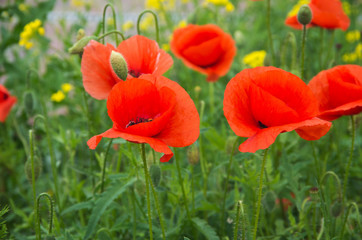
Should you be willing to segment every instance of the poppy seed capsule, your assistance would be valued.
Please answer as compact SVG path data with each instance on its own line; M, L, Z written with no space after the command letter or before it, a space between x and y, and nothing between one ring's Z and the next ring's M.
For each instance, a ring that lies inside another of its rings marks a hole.
M95 36L86 36L77 41L72 47L68 49L68 52L71 54L82 54L84 50L83 49L91 40L95 40L99 39Z
M40 175L42 170L42 163L38 156L34 156L34 179L37 180L37 179ZM30 183L32 183L32 169L31 158L29 157L25 164L25 173L27 178Z
M128 68L127 63L124 58L122 54L112 50L110 58L110 62L113 70L114 72L120 79L125 80L126 80L128 72Z
M161 179L161 167L160 169L159 165L153 164L152 166L151 164L150 171L150 175L152 182L156 188L159 184Z
M311 23L312 17L312 12L309 6L307 5L302 5L299 10L297 15L297 19L299 23L303 25L307 25L307 24Z

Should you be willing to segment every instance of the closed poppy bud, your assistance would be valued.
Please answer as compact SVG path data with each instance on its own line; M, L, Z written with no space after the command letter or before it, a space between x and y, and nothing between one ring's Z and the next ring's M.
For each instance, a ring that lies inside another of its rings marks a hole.
M34 177L36 181L39 176L40 176L42 169L42 163L38 156L34 156ZM29 157L25 164L25 173L27 178L30 183L32 183L32 169L31 158Z
M199 161L199 150L197 145L193 144L194 145L189 146L187 150L187 156L188 162L192 165L196 165Z
M110 62L112 69L114 72L120 79L125 80L126 80L128 72L128 70L127 63L122 55L122 54L119 53L115 51L112 51L111 53Z
M310 7L307 5L302 5L299 10L297 15L297 19L300 24L305 25L309 24L311 22L312 18L312 13Z
M31 116L33 114L35 107L35 97L33 92L31 91L26 91L24 94L24 108L27 114Z
M159 184L161 179L161 169L159 165L153 164L153 166L152 164L150 168L149 172L150 170L150 176L153 184L156 188Z
M99 39L95 36L86 36L77 41L72 47L68 49L68 52L71 54L82 54L84 50L83 49L91 40L95 40Z

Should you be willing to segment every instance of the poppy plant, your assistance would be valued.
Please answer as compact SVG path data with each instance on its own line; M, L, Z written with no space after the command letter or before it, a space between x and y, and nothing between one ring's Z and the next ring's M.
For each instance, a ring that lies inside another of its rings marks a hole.
M328 70L324 70L318 74L310 81L308 85L317 98L318 102L319 102L320 118L327 120L333 120L345 115L351 115L360 113L362 110L362 67L357 65L340 65Z
M156 41L147 38L139 35L135 35L120 43L117 48L110 44L104 45L93 40L84 48L81 65L81 70L83 77L83 84L86 91L93 97L97 99L106 99L113 86L121 80L114 71L110 63L110 59L112 51L122 54L128 66L128 72L127 79L132 78L136 78L143 74L147 74L162 75L172 66L173 62L172 57L159 47Z
M312 12L312 22L306 27L318 26L322 28L331 29L335 29L339 28L343 30L347 30L350 24L350 20L343 10L342 3L338 0L311 0L308 5ZM302 29L302 24L299 23L297 19L297 13L287 17L285 24L290 26L296 29Z
M168 146L177 147L184 147L190 145L197 140L199 133L199 116L195 106L192 100L185 90L177 83L162 76L158 76L148 74L135 78L131 78L126 81L122 81L115 85L109 95L107 102L108 115L113 120L113 127L102 134L92 137L88 142L88 147L94 150L103 137L112 138L122 138L131 142L142 143L147 143L157 152L165 153L160 160L163 162L169 161L173 154Z
M16 97L10 95L10 94L6 88L2 85L0 83L0 122L5 122L6 119L12 107L16 102L17 101Z
M236 52L235 42L230 35L226 33L219 27L213 24L201 25L202 26L190 24L185 27L179 28L175 30L170 44L172 52L183 61L185 65L203 74L207 74L207 80L212 82L217 81L219 77L224 76L229 70Z
M273 67L258 67L256 68L243 70L230 80L226 88L224 96L224 114L230 126L236 135L249 138L238 147L241 152L254 152L260 149L266 149L272 144L280 133L287 132L295 130L304 140L316 140L325 135L330 129L331 123L317 118L318 112L318 106L316 98L306 84L298 77L286 71Z

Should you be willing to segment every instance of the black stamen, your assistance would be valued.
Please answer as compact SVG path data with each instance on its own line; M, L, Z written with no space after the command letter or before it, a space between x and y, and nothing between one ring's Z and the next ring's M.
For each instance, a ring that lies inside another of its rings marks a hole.
M8 99L9 95L5 93L3 93L3 100L4 100Z
M268 126L264 125L262 122L258 121L259 127L263 129L266 128L268 128Z
M130 75L136 78L137 78L142 74L140 72L130 69L129 72Z
M131 120L126 126L126 128L127 128L134 125L141 123L148 122L150 122L154 119L150 118L141 118L137 117L136 120L136 121Z

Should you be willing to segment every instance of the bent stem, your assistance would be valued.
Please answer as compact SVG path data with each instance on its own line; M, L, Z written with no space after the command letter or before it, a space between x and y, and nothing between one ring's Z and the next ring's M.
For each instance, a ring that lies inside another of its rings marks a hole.
M348 184L349 171L353 156L354 147L355 137L355 123L353 115L351 115L352 134L351 147L350 156L347 164L346 169L344 180L343 192L342 199L342 206L344 206L346 194L347 182Z
M139 16L137 20L137 34L140 35L141 35L140 32L140 24L141 18L142 18L144 14L149 13L153 15L155 22L156 38L157 43L159 43L159 27L157 15L151 10L144 10Z
M230 176L232 163L233 161L233 157L235 149L236 146L239 139L239 137L237 137L233 144L232 151L230 155L228 167L227 173L226 184L224 188L223 201L221 211L222 211L221 216L220 225L221 223L221 230L222 236L224 235L225 227L224 216L225 218L225 211L226 197L228 188L228 184Z
M114 7L111 3L107 3L105 7L104 6L103 15L103 36L105 32L105 23L106 11L109 6L112 10L113 16L113 21L115 31L117 28L116 19L116 15ZM117 34L116 36L116 44L118 47L118 43L119 45ZM104 38L102 42L104 45ZM124 36L123 39L124 41Z
M101 192L103 192L104 188L105 171L106 167L107 157L111 146L113 141L113 139L111 139L106 150L105 156L104 158L104 162L102 172L101 188Z
M104 42L104 38L109 35L111 34L115 34L117 37L117 34L121 36L123 42L125 39L125 38L122 32L121 32L117 30L114 30L110 31L106 33L103 34L96 39L99 40L103 39L103 43ZM117 47L118 45L120 43L117 43Z
M275 55L273 46L273 42L271 30L270 17L271 8L271 4L270 1L272 0L267 0L267 20L266 18L267 23L268 37L270 49L270 51L272 55L272 65L274 65L275 61Z
M145 175L146 189L147 205L148 213L148 218L149 228L150 240L154 239L153 238L152 227L152 222L151 207L150 202L149 183L149 176L147 166L145 150L145 145L143 142L141 145L141 154L143 162L144 171Z
M188 219L191 220L190 212L189 211L187 201L186 195L183 183L183 179L181 173L178 159L177 157L176 148L173 148L175 153L174 157L175 159L176 164L178 173L179 183L181 187L184 200L184 204L186 211Z
M266 160L267 153L269 149L268 147L267 149L265 149L264 155L262 163L260 175L259 188L257 205L257 209L255 219L253 236L253 240L257 240L256 239L258 224L259 216L260 212L261 200L262 195L263 179L264 171Z
M357 213L357 222L361 232L362 232L362 228L361 226L360 219L359 215L360 216L358 208L358 205L354 202L352 203L348 206L348 207L343 223L341 232L340 237L339 239L343 239L345 226L347 222L348 217L350 213L351 208L354 207Z
M305 72L304 65L305 53L305 49L306 33L306 25L303 25L302 41L301 58L301 64L300 68L301 74L301 78L304 82L305 80Z
M53 219L54 209L54 205L52 199L49 194L45 193L41 193L37 198L37 209L36 213L37 217L36 217L38 222L37 223L38 225L40 239L41 238L40 225L40 215L39 213L40 199L43 197L47 198L49 201L50 210L49 213L49 227L48 234L51 234L52 232Z

